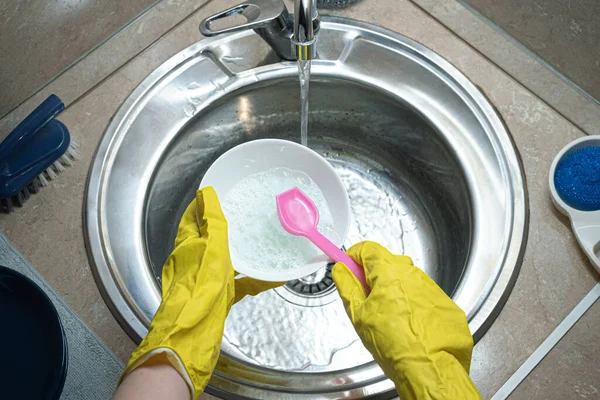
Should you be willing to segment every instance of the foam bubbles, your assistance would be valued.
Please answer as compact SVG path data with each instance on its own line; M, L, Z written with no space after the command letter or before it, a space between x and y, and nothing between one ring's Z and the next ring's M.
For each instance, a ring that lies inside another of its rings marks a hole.
M322 257L323 253L306 238L292 235L285 231L279 222L276 203L276 196L281 193L296 186L309 196L318 208L320 216L318 230L331 240L336 240L337 236L333 229L333 219L322 192L309 176L302 172L283 168L274 168L263 172L251 175L234 185L222 200L222 209L228 221L229 243L233 265L242 263L248 268L266 271L279 271L300 267L318 257Z

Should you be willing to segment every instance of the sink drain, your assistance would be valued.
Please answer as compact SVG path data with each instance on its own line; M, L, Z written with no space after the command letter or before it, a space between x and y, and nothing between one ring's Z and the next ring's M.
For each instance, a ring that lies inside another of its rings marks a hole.
M331 303L339 299L332 276L332 270L335 263L331 262L324 267L310 275L294 280L287 282L284 286L275 289L275 292L286 301L295 305L306 307L320 307Z
M332 278L332 269L335 263L330 262L327 266L305 277L287 282L285 287L295 293L305 296L320 296L334 289L334 282Z

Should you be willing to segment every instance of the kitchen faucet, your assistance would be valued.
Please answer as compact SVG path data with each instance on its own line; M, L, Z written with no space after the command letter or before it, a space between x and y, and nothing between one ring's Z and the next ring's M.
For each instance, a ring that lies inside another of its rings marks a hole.
M229 33L247 29L252 29L270 45L280 58L287 60L312 60L316 55L316 45L320 24L316 0L294 0L294 16L290 15L282 0L249 0L245 2L218 13L203 20L200 24L200 32L205 36L213 36L224 33ZM246 18L246 22L241 24L221 29L212 29L211 26L215 21L236 15L240 15Z

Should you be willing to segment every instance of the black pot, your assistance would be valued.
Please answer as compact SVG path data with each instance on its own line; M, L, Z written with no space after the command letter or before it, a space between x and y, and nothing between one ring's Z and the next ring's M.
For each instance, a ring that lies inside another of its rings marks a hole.
M57 311L49 298L39 286L27 277L11 269L0 266L0 346L0 399L45 400L58 400L62 391L66 377L68 360L67 340Z

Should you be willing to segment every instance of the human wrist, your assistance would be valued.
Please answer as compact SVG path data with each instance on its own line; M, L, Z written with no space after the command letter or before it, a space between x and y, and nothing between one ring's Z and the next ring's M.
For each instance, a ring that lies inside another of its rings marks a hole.
M114 400L127 399L142 399L146 400L170 398L175 399L192 399L192 393L191 389L179 372L173 367L164 356L160 354L149 358L133 369L126 371L118 388Z

